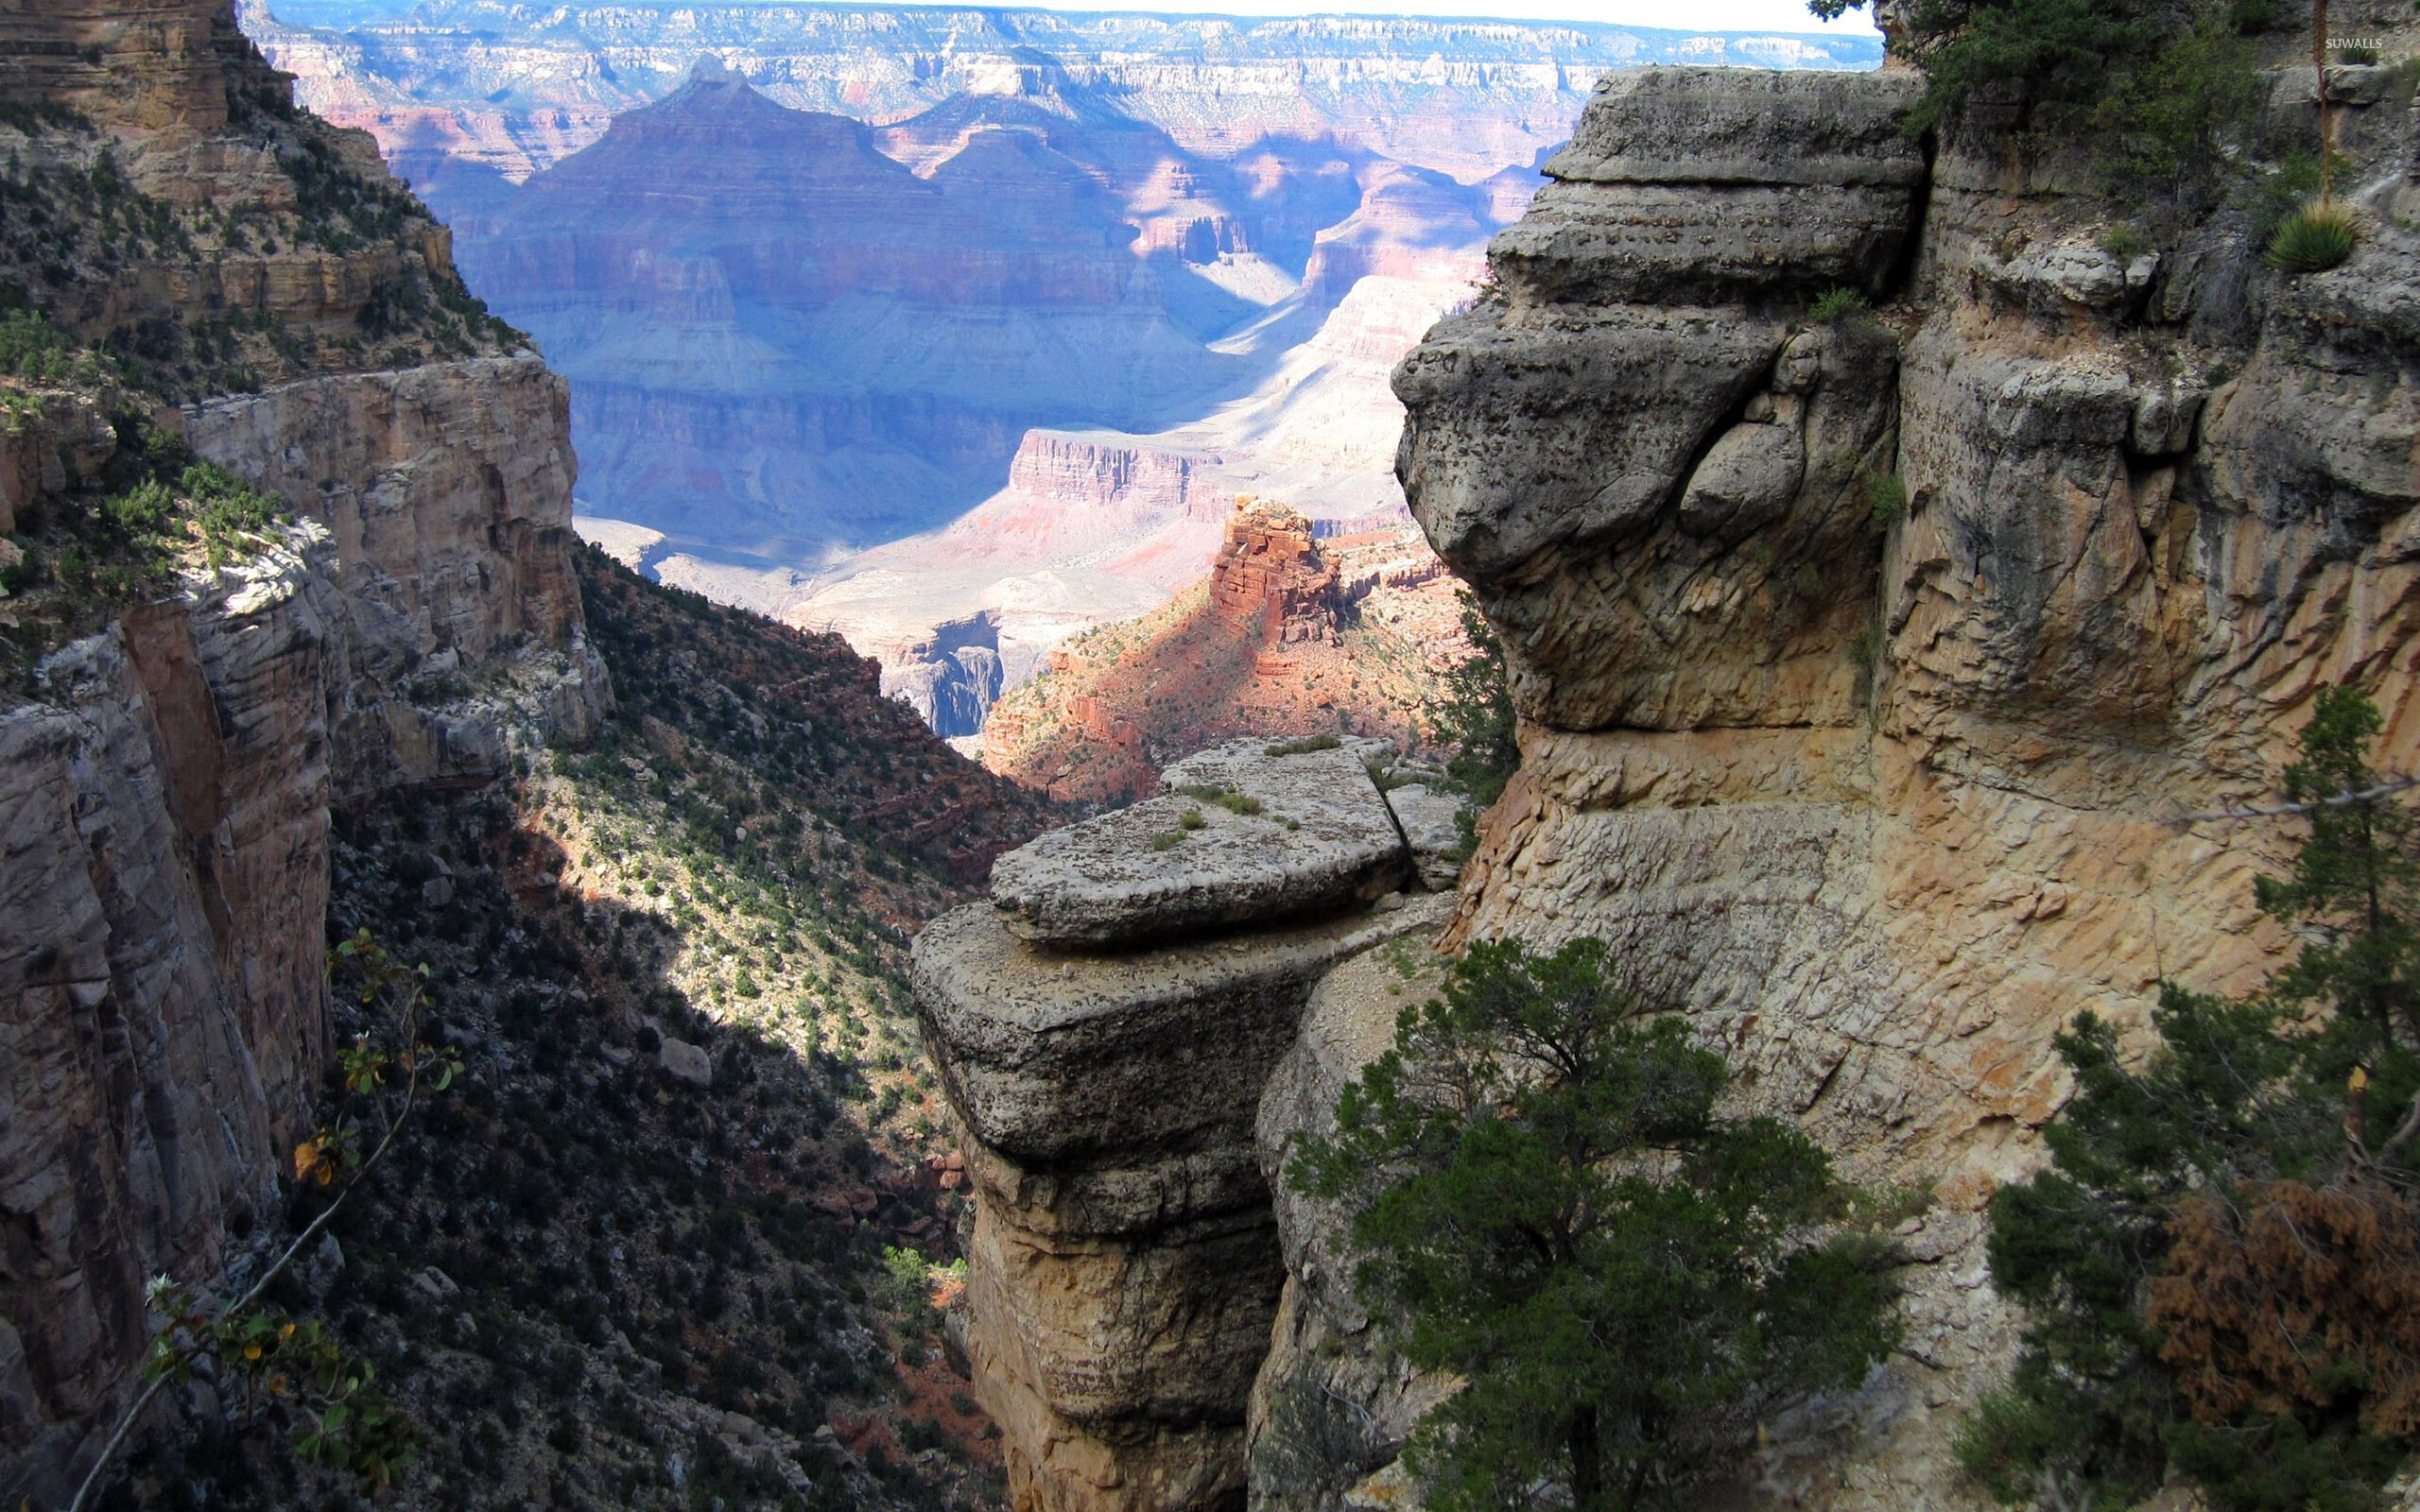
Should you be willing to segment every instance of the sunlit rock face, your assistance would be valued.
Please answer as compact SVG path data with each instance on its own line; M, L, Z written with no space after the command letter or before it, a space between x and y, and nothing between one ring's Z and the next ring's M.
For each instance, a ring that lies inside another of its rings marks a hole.
M1264 1088L1293 1042L1306 1000L1333 967L1443 921L1450 896L1422 892L1400 816L1369 770L1388 754L1376 742L1275 746L1256 738L1219 746L1169 767L1167 793L1046 836L996 863L991 899L943 917L918 937L913 972L926 1040L962 1128L977 1213L969 1256L966 1343L977 1394L1002 1430L1011 1503L1022 1512L1190 1512L1240 1505L1248 1490L1245 1422L1287 1280L1276 1218L1254 1128Z
M1610 939L1647 991L1725 1046L1762 1106L1802 1118L1860 1180L1932 1183L1937 1202L1907 1242L1909 1348L1855 1396L1775 1426L1746 1476L1760 1494L1844 1509L1957 1504L1951 1435L2010 1355L2015 1321L1986 1281L1980 1211L1994 1188L2043 1160L2038 1132L2068 1092L2050 1038L2083 1008L2140 1028L2158 978L2227 991L2256 984L2285 946L2253 908L2253 874L2280 868L2286 827L2183 822L2266 792L2319 685L2359 680L2389 714L2378 760L2399 771L2412 760L2411 452L2420 430L2409 350L2412 122L2400 109L2347 108L2346 139L2375 170L2360 193L2385 231L2343 269L2292 282L2261 270L2246 222L2221 214L2155 257L2120 261L2100 241L2122 212L2078 189L2091 175L2056 156L2028 167L1953 138L1927 165L1893 126L1920 79L1754 77L1678 71L1609 77L1529 216L1493 247L1500 296L1441 326L1396 373L1409 417L1399 464L1415 514L1504 634L1524 727L1522 769L1483 822L1452 938ZM1298 1275L1294 1391L1268 1397L1262 1430L1283 1440L1322 1379L1384 1418L1400 1387L1372 1356L1346 1371L1317 1351L1356 1321ZM2308 70L2275 72L2260 153L2282 159L2308 121ZM1898 298L1882 318L1811 323L1811 301L1841 286Z

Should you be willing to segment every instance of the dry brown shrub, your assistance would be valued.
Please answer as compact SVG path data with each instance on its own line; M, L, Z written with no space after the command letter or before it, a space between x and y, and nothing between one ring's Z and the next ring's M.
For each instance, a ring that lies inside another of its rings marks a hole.
M2212 1426L2237 1419L2247 1411L2285 1416L2306 1407L2326 1407L2358 1388L2361 1424L2370 1432L2405 1438L2420 1431L2420 1232L2410 1199L2375 1177L2356 1173L2316 1188L2292 1180L2241 1187L2239 1208L2200 1195L2182 1203L2168 1226L2172 1244L2165 1271L2153 1280L2147 1319L2166 1335L2160 1353L2178 1372L2178 1383L2198 1420Z

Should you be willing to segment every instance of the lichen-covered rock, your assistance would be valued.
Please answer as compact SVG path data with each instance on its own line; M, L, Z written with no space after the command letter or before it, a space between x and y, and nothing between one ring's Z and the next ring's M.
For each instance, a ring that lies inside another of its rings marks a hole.
M992 899L1017 936L1048 946L1097 948L1314 915L1369 902L1402 885L1409 868L1404 840L1357 752L1340 747L1271 755L1288 747L1256 739L1233 742L1169 766L1163 777L1169 793L1045 835L994 864Z

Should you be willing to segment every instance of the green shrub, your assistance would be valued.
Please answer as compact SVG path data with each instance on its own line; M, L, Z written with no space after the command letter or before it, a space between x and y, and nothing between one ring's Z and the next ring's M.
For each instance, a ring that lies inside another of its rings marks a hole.
M2336 48L2332 61L2342 65L2363 66L2376 64L2381 60L2381 51L2374 46L2353 44Z
M2151 242L2138 229L2129 224L2119 223L2107 229L2100 238L2100 248L2120 262L2130 264L2152 249Z
M1910 135L1920 136L1962 113L1984 90L2026 108L2026 129L2053 139L2084 142L2114 188L2149 198L2201 199L2219 177L2235 172L2219 141L2251 122L2260 100L2260 84L2246 31L2264 29L2273 18L2273 6L2239 4L2221 15L2160 0L1916 0L1908 9L1898 51L1926 69L1930 89L1905 124ZM1868 0L1809 0L1809 9L1828 19L1865 6Z
M256 537L285 518L282 501L247 484L212 462L197 462L185 468L180 478L180 489L195 502L195 522L211 566L217 566L238 555L246 537Z
M2255 36L2275 29L2279 22L2279 14L2275 0L2234 0L2227 11L2227 23L2239 36Z
M1473 653L1444 674L1444 691L1427 732L1430 738L1454 750L1447 764L1447 786L1460 790L1472 800L1459 819L1466 845L1473 843L1476 813L1499 798L1519 763L1516 713L1510 691L1508 668L1503 645L1466 589L1461 592L1462 627Z
M1909 492L1902 477L1896 473L1880 473L1868 467L1860 470L1859 479L1874 527L1878 531L1887 531L1906 517L1909 502Z
M2333 269L2350 259L2357 247L2356 226L2349 213L2338 206L2315 204L2286 218L2271 236L2263 260L2269 267L2290 277Z
M1202 801L1214 803L1238 816L1255 816L1263 813L1263 805L1257 799L1208 784L1185 784L1175 791Z
M1828 325L1858 318L1869 312L1870 303L1864 293L1853 288L1841 287L1830 290L1818 297L1809 309L1809 318L1813 323Z
M1753 1423L1789 1396L1856 1384L1897 1340L1882 1252L1818 1147L1789 1122L1718 1111L1730 1074L1720 1054L1695 1046L1682 1018L1651 1014L1626 988L1605 942L1585 938L1541 956L1514 942L1476 944L1452 969L1443 995L1399 1015L1393 1047L1342 1091L1334 1138L1305 1138L1286 1172L1295 1189L1346 1204L1356 1248L1355 1295L1416 1366L1458 1375L1466 1384L1419 1424L1405 1457L1435 1512L1561 1504L1594 1512L1668 1503L1673 1489L1736 1464Z
M2290 878L2256 881L2261 911L2305 932L2306 946L2259 993L2233 1001L2162 985L2150 1056L2129 1053L2114 1025L2086 1012L2055 1040L2076 1092L2044 1132L2052 1165L1994 1194L1989 1246L1993 1283L2028 1314L2021 1352L2007 1384L1978 1406L1958 1441L1960 1460L1981 1487L2007 1504L2129 1505L2182 1476L2216 1512L2361 1512L2420 1435L2411 1395L2412 1318L2420 1313L2420 1213L2414 1212L2411 1136L2420 1116L2420 822L2379 789L2366 752L2383 724L2373 702L2354 689L2322 691L2283 787L2310 828Z
M1270 758L1282 757L1337 748L1341 745L1341 738L1333 732L1272 744L1266 747L1264 754Z
M176 507L175 494L158 479L150 479L106 500L102 507L107 518L121 530L131 535L146 535L158 532L168 523Z

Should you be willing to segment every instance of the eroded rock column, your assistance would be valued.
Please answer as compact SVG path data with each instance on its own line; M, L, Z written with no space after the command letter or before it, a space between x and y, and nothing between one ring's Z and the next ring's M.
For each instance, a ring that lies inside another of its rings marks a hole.
M992 897L932 924L915 945L915 982L928 1044L962 1128L977 1213L969 1257L969 1350L977 1394L1002 1429L1013 1504L1023 1512L1173 1512L1242 1505L1246 1400L1268 1347L1285 1272L1253 1130L1257 1107L1314 986L1338 962L1441 916L1442 895L1413 896L1415 859L1356 747L1301 750L1245 740L1170 767L1165 795L1039 839L995 865Z

